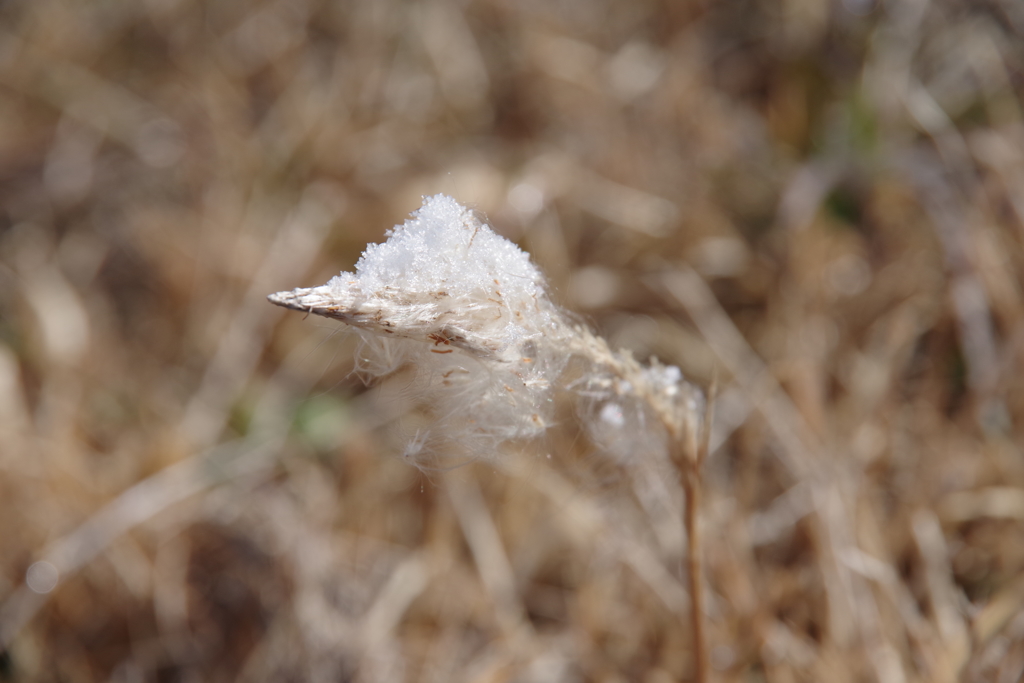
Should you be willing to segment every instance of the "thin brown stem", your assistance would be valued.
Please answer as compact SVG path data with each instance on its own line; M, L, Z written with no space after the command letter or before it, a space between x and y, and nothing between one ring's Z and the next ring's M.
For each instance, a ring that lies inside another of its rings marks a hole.
M708 683L708 667L706 638L704 628L704 610L702 585L703 581L699 520L701 485L701 475L699 469L691 464L685 467L682 477L685 493L685 524L687 536L687 563L688 585L691 598L691 620L693 659L694 663L693 680L699 683Z
M703 466L708 454L714 402L717 390L717 377L713 377L708 391L706 406L699 429L694 421L686 421L688 428L683 436L676 439L676 460L685 494L684 522L687 536L687 570L688 586L691 599L691 621L693 660L693 680L697 683L707 683L709 679L708 650L705 630L703 580L702 545L700 522Z

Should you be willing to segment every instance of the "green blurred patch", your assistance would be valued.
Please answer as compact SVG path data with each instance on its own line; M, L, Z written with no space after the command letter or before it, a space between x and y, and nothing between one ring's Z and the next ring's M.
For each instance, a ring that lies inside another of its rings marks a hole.
M843 225L851 227L861 225L863 218L863 203L858 193L853 188L839 186L828 195L824 203L825 211L837 221L829 221L833 225Z
M232 405L228 419L227 427L240 436L246 436L252 426L252 420L257 397L251 393L246 393L237 401Z
M351 433L354 418L348 401L331 395L314 396L301 404L296 411L294 421L295 433L305 440L318 452L333 451L347 441Z
M851 149L861 152L869 152L876 147L878 140L878 126L874 110L866 101L858 90L847 102L848 127L847 134L847 140Z

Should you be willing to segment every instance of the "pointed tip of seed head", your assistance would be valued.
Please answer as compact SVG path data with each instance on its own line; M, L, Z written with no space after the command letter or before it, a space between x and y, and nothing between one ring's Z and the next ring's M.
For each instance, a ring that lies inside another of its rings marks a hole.
M291 291L284 291L273 293L267 296L268 301L276 305L291 309L299 309L300 307L297 302L296 292L301 290L293 290Z
M326 286L310 288L300 288L288 291L283 291L270 294L267 298L272 303L287 308L300 311L313 312L335 303L330 291Z
M288 307L286 301L286 297L290 292L277 292L267 295L267 300L276 305Z

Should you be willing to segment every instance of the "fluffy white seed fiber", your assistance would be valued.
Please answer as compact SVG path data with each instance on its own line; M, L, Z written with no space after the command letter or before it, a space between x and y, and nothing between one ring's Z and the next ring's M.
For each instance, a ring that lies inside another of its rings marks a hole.
M418 429L405 452L422 464L429 462L435 446L443 443L447 452L454 444L468 457L492 457L501 441L538 436L549 426L554 391L571 357L582 361L582 374L566 388L577 393L591 435L608 451L624 458L633 447L664 451L664 428L679 423L681 411L691 410L698 392L683 380L677 368L657 365L644 369L627 355L615 353L587 330L573 324L548 298L543 277L524 251L497 234L449 196L429 196L407 222L390 230L385 243L369 245L351 273L343 272L322 286L270 295L272 303L340 320L353 327L362 339L357 368L370 380L408 367L413 377L405 389L432 413L430 429Z
M352 273L341 273L323 286L270 295L274 303L343 320L359 332L364 342L359 355L359 369L371 379L410 365L416 373L408 390L418 396L434 413L433 435L419 433L411 446L417 455L440 434L459 444L469 456L487 456L501 440L533 437L546 429L551 411L552 378L559 377L567 358L558 352L557 339L571 333L545 294L543 277L524 252L492 230L449 196L426 197L423 206L404 224L389 231L386 243L369 245Z

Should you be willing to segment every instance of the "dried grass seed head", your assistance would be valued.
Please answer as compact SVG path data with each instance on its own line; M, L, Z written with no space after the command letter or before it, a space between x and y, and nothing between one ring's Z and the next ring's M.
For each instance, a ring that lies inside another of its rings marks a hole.
M277 304L342 320L358 331L365 341L360 351L360 370L367 376L390 372L400 365L414 365L416 374L410 389L429 405L436 419L434 432L444 431L473 455L487 455L500 441L534 436L544 431L550 420L552 385L567 361L557 342L573 332L546 294L544 278L526 254L448 196L425 197L423 205L407 222L390 230L385 243L369 245L351 273L341 273L323 286L276 293L268 298Z
M272 303L341 320L353 327L363 339L357 366L369 380L405 366L413 368L412 379L405 391L429 409L433 422L432 434L417 432L410 449L418 455L433 443L457 444L468 457L491 456L502 441L540 436L550 423L554 392L571 357L582 365L581 377L564 388L577 394L586 427L597 445L621 459L648 451L665 451L665 430L679 432L684 415L703 409L701 393L684 380L677 367L659 365L641 366L627 353L612 352L604 341L575 323L548 298L544 278L526 254L448 196L429 196L407 222L388 231L385 243L369 245L351 273L343 272L322 286L270 295Z

